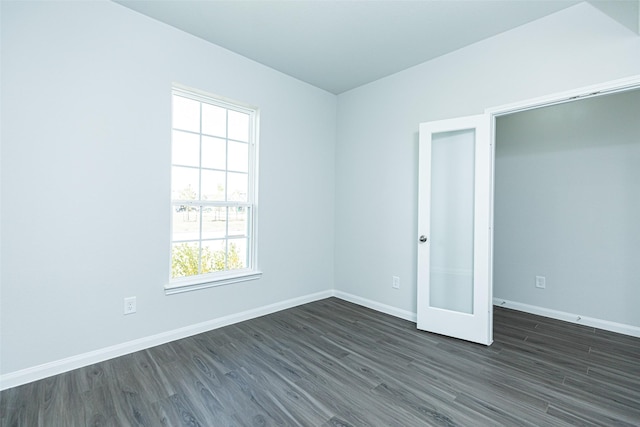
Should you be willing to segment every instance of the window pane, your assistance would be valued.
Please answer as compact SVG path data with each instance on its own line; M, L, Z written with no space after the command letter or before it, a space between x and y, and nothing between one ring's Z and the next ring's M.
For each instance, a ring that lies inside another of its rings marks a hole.
M248 185L248 175L240 173L228 173L228 190L227 201L247 201Z
M173 97L173 110L172 114L173 118L173 128L196 132L200 132L200 102L179 96L175 95Z
M474 313L474 234L475 148L476 135L474 129L465 130L434 133L431 146L431 201L430 216L431 244L434 249L430 251L430 267L429 306L469 314Z
M247 239L230 239L228 242L228 253L227 264L228 270L239 269L246 268L247 264Z
M225 172L206 170L202 170L202 200L217 201L225 201Z
M228 149L229 153L228 160L228 170L243 172L248 172L248 144L244 143L229 141Z
M202 138L202 167L206 168L219 169L224 170L226 167L226 140L204 136Z
M199 167L199 162L200 151L199 142L199 135L188 133L180 131L173 131L172 140L172 164L191 166Z
M173 166L172 169L172 190L171 194L172 200L197 200L199 196L198 175L199 169Z
M202 274L217 271L224 271L226 266L225 247L225 243L224 239L219 241L203 241L202 246Z
M172 230L173 232L172 241L198 240L200 237L200 208L194 206L178 205L174 205L172 212Z
M191 276L199 274L199 250L198 243L191 242L193 243L180 243L172 245L172 256L171 277L173 278Z
M203 102L202 107L202 133L215 136L226 137L226 109L221 107L214 106Z
M229 236L247 236L247 223L248 225L247 216L248 207L229 207L228 222L229 220Z
M217 280L218 275L211 273L248 268L254 248L253 223L253 206L229 206L253 201L253 181L248 181L254 172L254 145L250 143L254 124L254 114L240 105L234 107L226 101L210 98L202 93L191 94L185 89L174 88L172 95L171 210L171 279L193 276L210 275L201 280ZM182 280L176 280L177 286L190 286Z
M227 207L219 207L205 206L203 209L202 232L202 239L222 238L226 237L227 215Z
M246 142L248 142L249 134L249 115L244 113L236 112L238 111L228 110L228 138Z

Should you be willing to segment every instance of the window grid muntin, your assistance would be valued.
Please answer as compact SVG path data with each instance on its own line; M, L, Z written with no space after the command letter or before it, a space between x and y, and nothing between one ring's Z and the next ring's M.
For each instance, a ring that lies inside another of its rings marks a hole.
M202 102L198 102L199 110L199 133L198 137L199 143L199 168L198 177L199 181L198 183L200 191L198 199L202 200L203 195L202 186ZM203 211L203 207L199 206L198 210L199 218L199 229L198 252L198 275L202 274L202 231Z

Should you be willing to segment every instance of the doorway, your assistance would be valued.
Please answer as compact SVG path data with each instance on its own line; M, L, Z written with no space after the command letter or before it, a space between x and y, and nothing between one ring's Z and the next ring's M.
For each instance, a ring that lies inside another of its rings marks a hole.
M494 126L494 240L493 288L495 304L549 317L640 337L640 315L634 302L640 300L640 276L636 263L640 256L640 223L636 218L640 217L640 81L637 77L590 88L528 106L491 110Z

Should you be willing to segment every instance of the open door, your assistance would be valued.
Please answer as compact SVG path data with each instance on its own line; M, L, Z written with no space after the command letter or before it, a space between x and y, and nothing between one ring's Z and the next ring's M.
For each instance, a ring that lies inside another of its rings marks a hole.
M417 328L423 330L488 345L492 343L491 226L491 170L490 115L480 115L420 124L419 157L419 188L417 284Z

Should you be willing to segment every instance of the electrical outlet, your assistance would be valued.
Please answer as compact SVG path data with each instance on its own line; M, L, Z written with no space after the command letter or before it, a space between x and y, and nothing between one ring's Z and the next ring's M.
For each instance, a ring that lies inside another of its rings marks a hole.
M392 288L397 289L401 288L400 287L400 278L397 276L392 276Z
M124 313L125 315L129 314L132 314L136 312L136 297L126 297L128 298L124 298Z
M546 288L546 278L543 276L535 276L535 287L543 289Z

